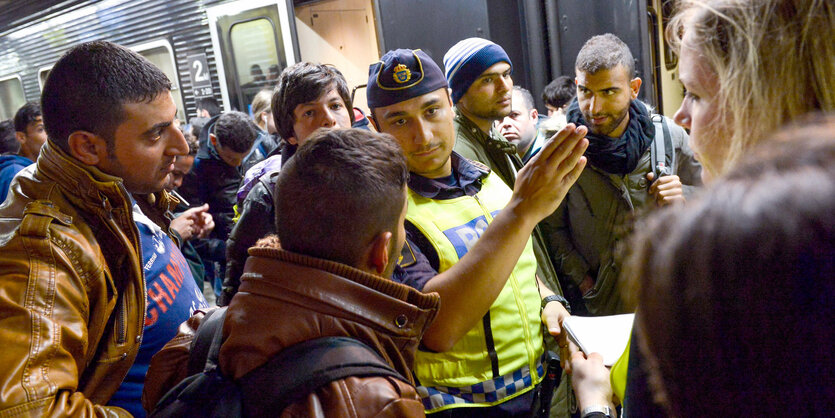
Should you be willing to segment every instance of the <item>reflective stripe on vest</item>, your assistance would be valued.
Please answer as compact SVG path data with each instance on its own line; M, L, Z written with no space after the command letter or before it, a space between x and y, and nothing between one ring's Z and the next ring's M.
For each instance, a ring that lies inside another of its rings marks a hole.
M413 369L420 385L419 391L427 411L438 411L448 405L461 403L490 405L500 403L525 392L541 380L542 370L540 358L543 352L540 312L540 298L535 276L536 262L530 238L521 256L504 287L483 320L470 329L449 351L441 353L418 351ZM423 197L409 190L407 219L418 228L437 251L440 263L439 272L446 271L469 251L496 215L510 200L512 192L492 171L484 180L481 191L475 196L467 196L446 200L434 200ZM480 396L454 396L468 393Z

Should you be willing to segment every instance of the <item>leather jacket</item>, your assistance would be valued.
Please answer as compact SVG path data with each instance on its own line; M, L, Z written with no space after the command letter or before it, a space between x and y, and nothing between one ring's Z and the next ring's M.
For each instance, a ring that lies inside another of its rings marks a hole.
M219 354L220 367L225 374L238 378L269 360L284 348L310 339L327 336L347 336L355 338L375 349L393 368L411 380L411 368L419 341L437 313L440 301L438 294L425 294L409 287L341 264L272 248L254 247L250 252L239 291L230 303L223 329L225 338ZM283 417L311 417L424 416L424 409L414 387L398 380L384 377L349 377L326 385L281 412ZM147 409L157 403L164 393L185 377L189 346L202 317L200 313L182 325L179 334L153 358L147 375L143 396L143 404Z
M0 415L55 416L81 416L128 415L123 409L103 406L117 389L134 361L141 342L145 316L146 297L138 232L133 220L131 200L121 180L78 162L49 141L43 148L36 164L27 168L13 181L9 198L0 208L0 337L3 346L0 352ZM157 208L167 210L177 201L163 192L153 199Z

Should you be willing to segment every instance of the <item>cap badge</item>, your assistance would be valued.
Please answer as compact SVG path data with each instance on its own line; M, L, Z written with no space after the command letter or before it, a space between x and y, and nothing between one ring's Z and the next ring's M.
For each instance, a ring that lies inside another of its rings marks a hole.
M407 82L411 79L411 71L403 64L398 64L394 69L393 77L396 82L401 84Z

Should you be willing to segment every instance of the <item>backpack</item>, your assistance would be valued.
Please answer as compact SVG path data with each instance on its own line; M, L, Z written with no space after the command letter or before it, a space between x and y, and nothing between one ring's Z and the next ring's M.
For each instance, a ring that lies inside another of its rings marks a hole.
M675 165L675 149L672 143L671 135L669 129L666 119L662 116L657 114L652 114L652 120L655 126L656 134L651 147L651 156L652 168L654 175L654 179L658 179L662 176L668 175L672 175ZM657 132L663 133L660 139Z
M277 416L288 406L302 399L309 393L330 382L352 376L383 376L395 378L408 383L407 379L393 369L372 349L356 339L345 337L324 337L306 341L286 348L264 364L235 380L224 374L218 366L218 354L222 341L222 326L226 312L226 307L209 311L200 326L191 347L188 365L189 376L168 392L158 403L149 417L248 417Z

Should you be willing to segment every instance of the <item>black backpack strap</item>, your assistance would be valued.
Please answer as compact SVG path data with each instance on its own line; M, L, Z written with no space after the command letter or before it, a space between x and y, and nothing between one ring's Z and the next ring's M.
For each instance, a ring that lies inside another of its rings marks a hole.
M324 337L300 343L285 349L268 362L237 380L240 388L246 416L259 416L276 415L290 405L306 396L320 387L334 381L349 377L387 376L409 383L407 379L388 365L377 352L356 339L345 337ZM270 388L266 393L264 388Z
M205 315L190 346L189 357L187 369L189 376L202 372L210 365L213 367L217 364L217 356L222 340L222 330L227 307L221 307L208 311ZM212 352L214 356L212 359Z
M651 149L651 155L652 167L656 180L659 176L673 174L675 163L675 150L672 141L671 135L666 118L657 114L652 114L652 120L655 126L656 134ZM661 134L661 138L659 138L659 130Z

